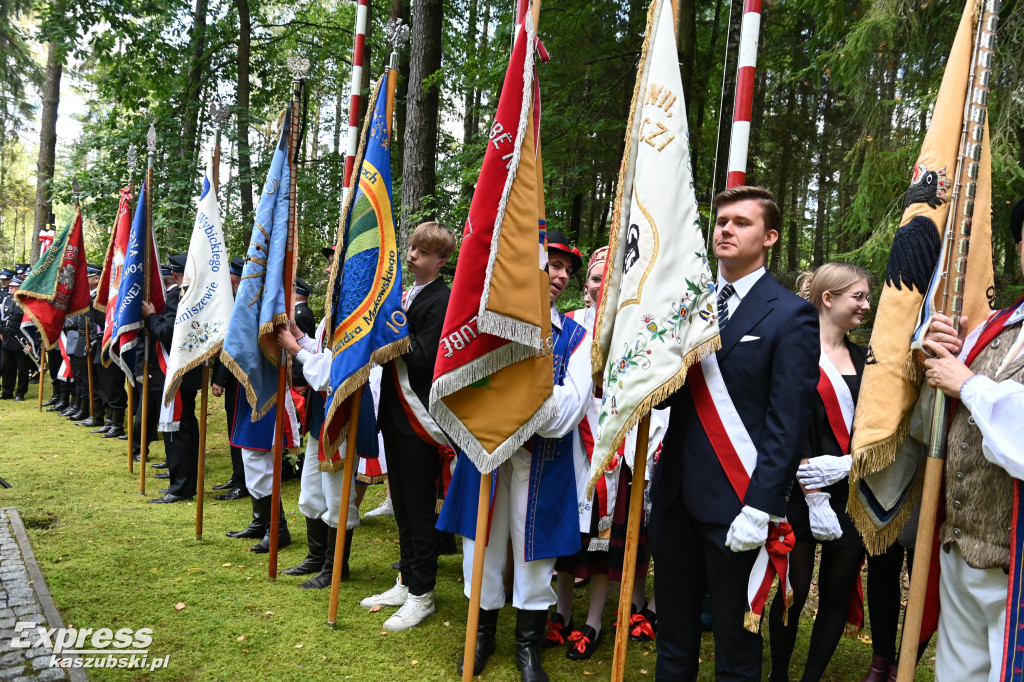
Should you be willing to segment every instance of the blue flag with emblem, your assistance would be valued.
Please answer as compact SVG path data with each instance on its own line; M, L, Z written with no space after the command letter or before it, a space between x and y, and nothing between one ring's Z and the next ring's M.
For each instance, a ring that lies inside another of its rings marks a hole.
M383 76L371 96L368 118L364 125L356 162L356 181L346 200L336 246L336 258L332 266L327 298L326 345L332 356L331 381L326 400L326 417L320 441L322 448L320 470L335 471L341 464L338 449L347 432L349 411L344 407L345 400L368 380L371 363L382 365L406 351L409 345L407 325L402 303L402 275L392 208L392 184L386 90Z
M288 249L289 194L291 167L288 157L288 137L292 121L289 111L285 116L279 140L258 207L242 273L224 342L221 358L243 387L255 421L264 416L276 403L280 349L274 333L274 326L287 324L286 297L292 293L284 290L283 275L286 259L295 257L295 251Z

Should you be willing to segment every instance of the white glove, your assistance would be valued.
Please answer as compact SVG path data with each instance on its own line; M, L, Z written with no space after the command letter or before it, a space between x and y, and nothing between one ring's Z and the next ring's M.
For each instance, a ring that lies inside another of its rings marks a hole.
M822 492L816 492L805 495L805 501L809 508L809 514L810 526L813 537L820 541L836 540L842 536L842 531L837 516L829 504L830 494Z
M763 546L767 540L770 516L766 513L744 504L739 515L735 518L727 532L726 546L734 552L749 551Z
M808 459L807 463L800 464L797 473L797 478L800 484L809 489L817 489L826 487L848 476L852 465L852 455L833 456L825 455Z

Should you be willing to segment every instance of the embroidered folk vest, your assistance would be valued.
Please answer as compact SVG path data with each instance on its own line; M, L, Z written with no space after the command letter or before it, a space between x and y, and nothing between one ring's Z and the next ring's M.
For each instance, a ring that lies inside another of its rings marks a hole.
M1013 502L1013 480L1005 470L987 460L982 453L982 433L965 407L960 404L954 412L948 437L945 484L945 519L940 532L941 544L956 543L969 566L976 568L1010 568L1010 533ZM972 371L992 378L996 381L1013 380L1024 384L1024 356L1010 363L1002 373L995 373L1020 332L1020 323L1006 328L981 351L970 365Z

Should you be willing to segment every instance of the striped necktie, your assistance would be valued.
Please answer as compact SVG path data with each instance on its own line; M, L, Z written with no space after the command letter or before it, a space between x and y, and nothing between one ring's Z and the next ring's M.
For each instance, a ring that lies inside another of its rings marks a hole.
M728 301L735 292L733 284L729 283L724 286L719 294L717 301L718 313L718 321L720 330L724 328L729 319L729 312Z

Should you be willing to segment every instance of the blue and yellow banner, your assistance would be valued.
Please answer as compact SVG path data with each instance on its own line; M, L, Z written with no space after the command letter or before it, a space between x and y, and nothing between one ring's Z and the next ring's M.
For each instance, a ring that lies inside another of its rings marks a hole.
M392 180L385 82L383 75L371 97L368 117L364 124L355 166L357 173L344 207L328 289L326 349L332 354L331 383L326 395L326 417L320 441L325 459L320 464L321 470L334 471L342 464L338 449L348 430L348 409L344 407L345 400L367 381L372 363L382 365L406 351L409 345L407 323L402 304L402 274L392 207Z

